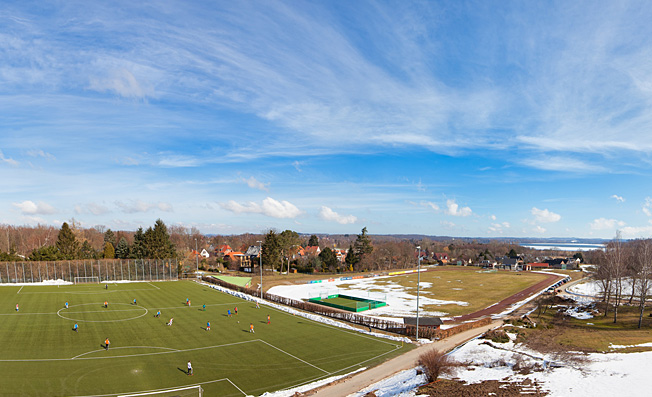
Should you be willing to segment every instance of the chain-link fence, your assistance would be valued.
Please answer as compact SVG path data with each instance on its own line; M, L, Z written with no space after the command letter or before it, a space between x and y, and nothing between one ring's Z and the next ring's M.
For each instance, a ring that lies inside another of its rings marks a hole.
M176 259L157 260L153 259L131 259L129 260L82 260L58 261L0 262L0 283L35 283L60 280L68 282L93 281L139 281L178 280L178 264Z

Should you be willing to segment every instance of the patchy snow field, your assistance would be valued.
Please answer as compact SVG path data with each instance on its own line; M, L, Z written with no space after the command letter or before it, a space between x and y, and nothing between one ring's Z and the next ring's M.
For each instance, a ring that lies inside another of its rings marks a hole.
M321 293L339 293L359 297L386 300L387 306L366 311L362 314L382 318L402 322L402 317L415 316L416 312L416 288L406 288L397 283L392 281L392 276L379 277L350 280L341 280L325 283L310 283L295 285L273 287L267 292L277 295L298 300L307 299L317 296ZM452 304L467 306L468 302L458 301L446 301L426 297L421 293L419 299L420 315L427 316L446 316L446 312L430 311L424 311L424 305L441 305ZM431 287L433 283L421 282L421 287L425 289ZM346 285L346 289L339 289L340 285ZM378 284L380 280L384 281Z
M652 361L652 352L622 354L618 353L603 354L595 353L587 355L588 361L574 364L555 362L559 367L551 367L554 360L550 357L530 351L512 343L494 345L508 350L497 349L483 344L484 340L476 339L463 346L452 353L451 357L459 362L470 362L474 364L470 369L458 369L454 376L471 384L485 380L502 380L506 378L513 381L528 379L539 382L553 396L601 396L613 393L623 396L638 396L647 395L647 381L649 377L649 366ZM519 360L521 366L531 364L545 368L540 372L532 372L527 375L518 374L513 368ZM526 353L532 356L520 354L516 352Z

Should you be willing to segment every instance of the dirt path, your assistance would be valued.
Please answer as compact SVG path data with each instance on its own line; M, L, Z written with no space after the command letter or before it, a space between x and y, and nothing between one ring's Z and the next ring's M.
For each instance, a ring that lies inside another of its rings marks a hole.
M372 384L387 378L398 372L415 367L420 355L431 349L436 349L448 351L461 344L485 332L490 329L501 325L503 321L496 321L486 326L469 330L440 341L435 342L422 345L400 356L394 358L382 364L335 383L330 384L318 389L307 392L303 396L328 397L343 397L359 391Z

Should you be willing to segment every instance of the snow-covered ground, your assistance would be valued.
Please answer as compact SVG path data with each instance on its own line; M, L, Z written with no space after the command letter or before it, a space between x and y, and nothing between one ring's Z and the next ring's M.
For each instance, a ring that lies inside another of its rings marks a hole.
M505 380L518 381L526 378L539 382L544 390L549 391L551 396L601 396L616 392L620 396L637 396L648 395L647 382L649 375L649 366L652 361L652 352L622 354L618 353L601 354L597 353L586 355L587 360L577 363L559 362L548 356L522 348L512 342L494 345L507 350L497 349L483 344L484 340L476 339L468 343L451 354L452 358L457 361L474 363L471 367L458 369L454 376L469 383L475 383L485 380ZM544 370L534 371L526 375L520 374L512 368L519 361L521 366L536 365ZM551 361L561 367L550 366ZM528 353L524 355L516 352Z
M403 317L414 316L416 309L416 288L406 288L393 281L391 276L378 277L350 280L341 280L325 283L309 283L296 285L276 286L270 289L269 293L298 300L307 299L318 296L322 293L327 294L340 293L353 296L375 299L381 298L388 304L386 306L370 310L363 314L401 322ZM435 299L424 296L423 290L433 286L428 282L421 282L422 291L419 297L419 305L420 315L429 316L444 316L448 313L435 311L425 311L424 306L429 305L443 305L452 304L467 306L469 302L459 301L448 301ZM346 288L339 288L345 284ZM374 291L369 293L370 289Z

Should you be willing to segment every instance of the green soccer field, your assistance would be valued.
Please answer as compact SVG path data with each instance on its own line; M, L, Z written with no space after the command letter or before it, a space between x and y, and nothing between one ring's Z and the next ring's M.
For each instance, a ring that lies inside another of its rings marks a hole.
M56 286L0 286L0 395L86 396L91 395L110 396L201 384L207 396L234 396L255 395L292 387L371 366L410 349L410 345L342 329L283 312L264 305L256 309L255 304L190 281L110 284L108 289L99 284ZM189 359L194 367L194 376L188 376L185 372ZM228 317L227 310L233 311L237 305L239 314ZM106 337L110 340L109 350L103 348ZM206 331L207 321L211 322L211 331ZM72 329L75 323L80 327L77 333ZM162 313L160 319L154 316L159 309ZM250 324L254 325L255 333L249 332ZM165 325L173 317L172 327Z

